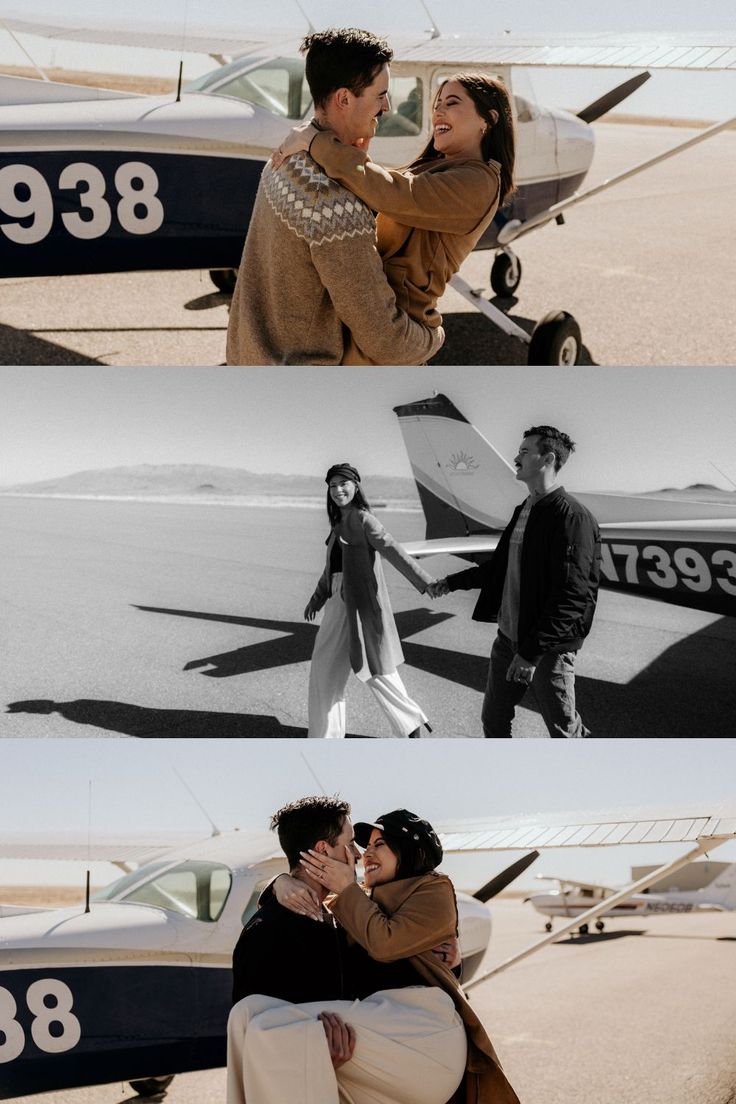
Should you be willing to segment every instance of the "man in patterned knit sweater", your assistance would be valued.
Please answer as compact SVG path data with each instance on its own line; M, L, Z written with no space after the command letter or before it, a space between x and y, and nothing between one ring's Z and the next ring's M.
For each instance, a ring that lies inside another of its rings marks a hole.
M307 153L298 153L274 170L269 163L264 169L254 206L231 307L227 345L228 365L303 364L340 365L348 331L365 356L380 364L422 364L437 352L445 338L443 330L424 327L397 307L395 297L386 279L376 244L375 219L368 206L341 185L329 178ZM388 44L363 30L332 30L308 36L301 45L306 54L306 76L315 105L315 124L332 130L346 144L373 137L381 113L388 109L389 63L393 55Z

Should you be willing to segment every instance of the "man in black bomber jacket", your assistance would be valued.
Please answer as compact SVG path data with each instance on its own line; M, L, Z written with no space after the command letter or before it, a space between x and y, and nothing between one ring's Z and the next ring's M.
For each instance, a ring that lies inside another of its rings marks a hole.
M515 511L490 561L440 580L433 588L436 596L455 590L481 588L472 619L498 623L498 634L492 648L482 716L485 737L510 737L515 707L531 687L551 736L577 738L590 736L575 706L574 660L593 621L600 573L600 533L594 516L558 483L558 473L575 447L568 435L551 426L534 426L526 431L516 459L517 479L526 484L530 495Z

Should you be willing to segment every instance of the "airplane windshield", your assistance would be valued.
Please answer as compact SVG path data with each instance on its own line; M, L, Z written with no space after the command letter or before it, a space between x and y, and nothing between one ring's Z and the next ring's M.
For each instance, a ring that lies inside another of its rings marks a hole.
M201 92L238 99L256 105L280 117L297 120L303 118L311 108L312 101L305 77L303 59L276 58L266 61L260 65L253 65L252 60L243 59L231 63L186 84L185 92Z
M151 905L205 922L214 922L219 918L229 894L232 882L231 870L222 864L200 861L188 861L170 868L164 863L149 866L147 870L148 876L141 881L141 871L120 879L93 897L95 901L114 900L120 902Z

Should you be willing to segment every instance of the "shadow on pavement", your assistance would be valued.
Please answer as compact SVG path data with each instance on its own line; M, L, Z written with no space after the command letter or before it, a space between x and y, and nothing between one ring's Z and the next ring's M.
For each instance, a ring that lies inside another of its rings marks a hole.
M26 331L0 324L0 365L88 365L103 364L104 362L94 358L84 356L78 352L46 340Z
M553 945L558 946L566 946L605 942L633 936L644 936L648 934L645 929L626 929L614 931L589 933L584 935L570 935L563 939L556 940Z
M527 346L515 337L507 335L495 327L491 321L474 310L467 312L450 313L443 316L446 335L445 343L437 355L428 363L432 366L477 365L527 365ZM510 319L530 335L537 321L511 314L507 309ZM581 352L580 364L586 366L596 364L584 343ZM509 300L502 300L497 297L489 301L502 309L508 308Z
M6 712L50 715L55 713L76 724L94 726L104 731L139 737L176 737L301 738L306 736L306 730L300 727L282 725L275 716L222 713L201 711L151 708L118 702L87 699L65 702L40 699L10 703Z
M310 661L318 626L302 621L286 621L225 615L142 606L134 606L141 611L241 625L251 628L264 629L282 634L276 639L246 645L241 648L189 661L183 670L207 669L201 673L214 678L227 677ZM475 681L467 682L467 678L476 679L475 662L478 657L418 644L407 643L405 639L454 616L449 613L437 612L420 607L416 609L397 613L395 619L407 662L416 667L466 685L475 685ZM484 686L487 661L482 660L483 680L480 685Z

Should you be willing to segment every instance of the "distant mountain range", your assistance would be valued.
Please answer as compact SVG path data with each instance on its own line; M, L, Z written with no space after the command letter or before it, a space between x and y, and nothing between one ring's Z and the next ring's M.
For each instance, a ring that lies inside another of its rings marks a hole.
M83 471L47 480L2 487L0 493L51 495L133 497L164 496L212 498L250 496L322 497L326 490L323 476L257 473L242 469L201 464L143 464L106 469ZM362 485L369 500L418 500L416 488L412 479L379 475L365 475Z
M244 469L201 464L143 464L96 470L83 471L51 479L0 488L0 494L126 497L142 498L166 497L208 500L257 496L267 498L311 499L324 497L326 489L323 476L268 473L257 473ZM418 503L418 495L413 479L381 475L363 475L363 486L370 502L393 501ZM641 493L645 497L655 496L702 501L735 503L736 492L723 490L709 484L696 483L686 488L667 488Z

